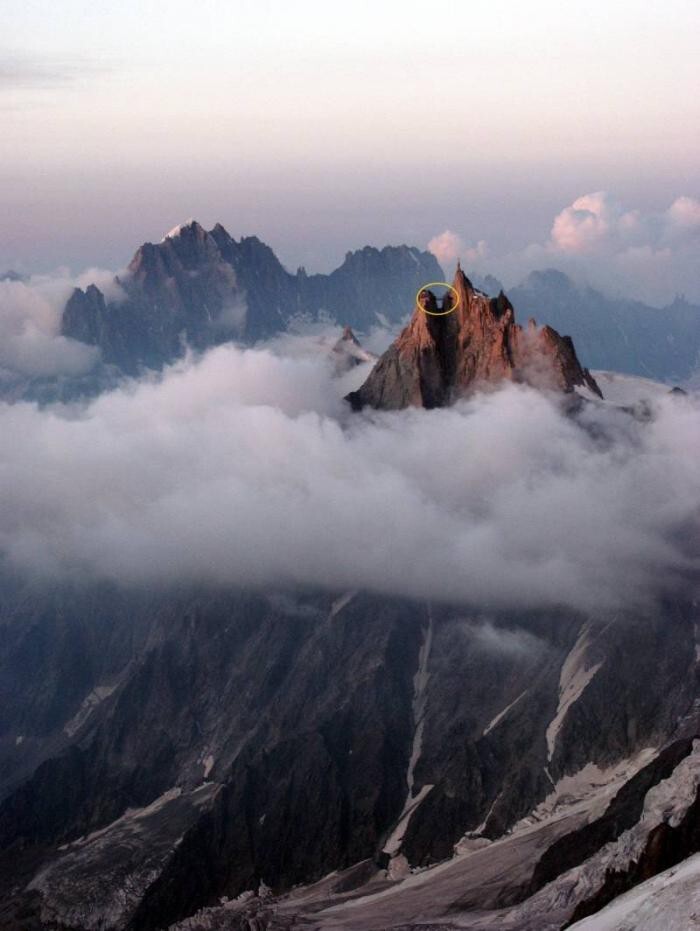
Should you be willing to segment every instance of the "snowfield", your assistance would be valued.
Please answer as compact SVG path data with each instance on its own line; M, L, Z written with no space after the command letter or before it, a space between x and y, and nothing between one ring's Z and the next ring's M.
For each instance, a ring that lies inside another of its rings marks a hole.
M571 926L571 931L690 931L694 928L700 928L700 854L696 854L683 862L656 876L619 897L599 912Z
M605 400L617 405L632 405L642 401L652 401L668 395L674 386L638 376L600 370L591 372L602 392Z

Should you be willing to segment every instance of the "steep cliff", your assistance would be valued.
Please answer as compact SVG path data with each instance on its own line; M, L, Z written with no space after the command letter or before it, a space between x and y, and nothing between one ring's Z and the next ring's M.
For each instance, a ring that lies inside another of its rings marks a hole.
M578 386L603 397L592 375L579 362L571 339L546 326L539 328L532 319L525 329L516 323L513 307L502 292L497 298L490 298L474 288L459 266L451 288L440 305L432 291L422 291L409 324L379 361L363 386L347 397L354 409L366 406L384 409L398 409L412 405L430 408L443 406L474 390L506 380L524 382L541 388L569 392Z

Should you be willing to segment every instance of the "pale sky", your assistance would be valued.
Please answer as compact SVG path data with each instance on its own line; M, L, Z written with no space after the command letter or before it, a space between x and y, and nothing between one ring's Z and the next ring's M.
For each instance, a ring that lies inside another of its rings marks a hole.
M167 229L192 215L208 226L220 219L234 236L256 233L271 244L288 266L327 271L349 248L407 242L421 246L446 229L470 243L486 240L493 256L547 241L554 217L583 195L604 190L630 210L659 215L679 197L700 197L700 16L697 2L670 0L660 5L644 0L422 2L383 0L342 4L312 0L191 0L98 2L85 0L3 0L0 48L0 199L0 266L42 271L58 265L120 267L141 241L159 239Z

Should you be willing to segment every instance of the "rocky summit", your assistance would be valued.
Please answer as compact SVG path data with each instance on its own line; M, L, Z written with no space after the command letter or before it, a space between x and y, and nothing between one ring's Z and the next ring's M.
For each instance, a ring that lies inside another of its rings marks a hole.
M583 388L602 398L602 393L589 371L580 365L572 340L548 326L539 327L532 318L525 329L516 323L513 306L502 291L493 299L476 289L458 265L451 289L440 304L431 290L421 291L409 324L380 359L362 387L347 397L354 408L399 409L410 406L430 408L444 406L475 389L506 380L525 383L542 388L567 392Z
M397 322L421 282L441 277L441 269L433 255L408 246L368 247L347 254L342 265L329 274L308 274L302 267L293 275L285 269L271 248L253 235L236 240L219 223L209 232L193 219L171 230L159 243L146 243L139 247L124 273L116 277L108 295L94 285L75 289L64 308L61 335L98 347L104 362L127 374L136 374L145 368L158 369L182 355L187 346L199 351L233 339L249 344L285 331L291 319L299 316L332 318L364 330L379 322Z

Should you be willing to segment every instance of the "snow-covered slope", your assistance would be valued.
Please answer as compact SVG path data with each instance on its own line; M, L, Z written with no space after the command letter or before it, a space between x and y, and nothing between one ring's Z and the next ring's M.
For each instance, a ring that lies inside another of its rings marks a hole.
M643 931L683 931L700 926L700 854L696 854L679 864L661 873L616 899L601 911L570 926L572 931Z
M644 401L651 401L666 396L671 391L673 386L636 375L630 375L608 371L594 371L592 373L602 392L606 401L619 405L632 405Z

